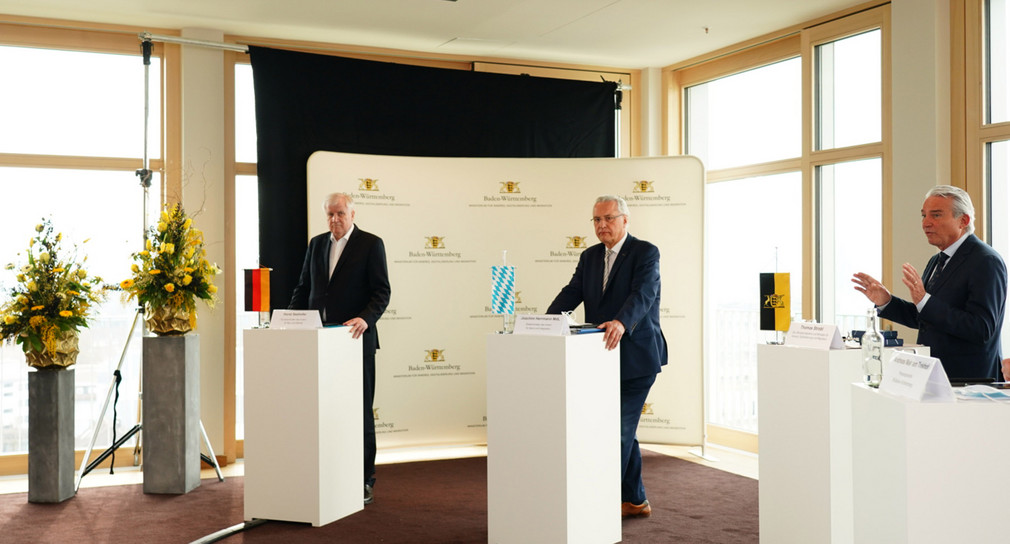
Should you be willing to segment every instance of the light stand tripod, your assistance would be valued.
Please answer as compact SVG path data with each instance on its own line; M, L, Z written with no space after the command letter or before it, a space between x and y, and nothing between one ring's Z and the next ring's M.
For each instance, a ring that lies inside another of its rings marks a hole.
M138 423L119 439L115 439L116 408L113 402L113 444L90 463L88 462L114 391L118 402L118 387L121 380L121 370L138 321L142 320L144 309L138 305L116 369L100 415L96 423L94 433L90 443L84 454L74 491L79 490L83 477L111 455L113 459L111 470L114 466L115 451L142 429L142 408L143 390L138 391ZM144 67L144 137L142 169L136 171L143 189L142 207L143 223L142 239L146 239L148 232L148 207L149 193L153 172L149 169L148 148L148 141L150 62L153 44L150 38L144 38L141 43ZM201 419L200 425L201 434L210 455L200 454L201 460L214 467L219 481L224 480L211 444ZM134 451L134 467L140 464L141 443L139 434ZM142 324L142 332L146 327Z

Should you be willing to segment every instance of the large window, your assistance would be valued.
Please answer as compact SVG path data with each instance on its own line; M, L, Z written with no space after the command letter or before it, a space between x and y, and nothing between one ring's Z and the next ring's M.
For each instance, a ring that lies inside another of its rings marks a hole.
M791 314L798 319L801 315L802 251L801 175L796 172L707 184L705 196L706 286L706 334L705 347L708 391L706 411L710 422L742 430L757 431L757 384L756 345L774 339L774 332L760 332L759 273L790 272L791 294Z
M240 290L244 293L244 270L257 268L259 263L258 185L256 175L237 175L235 181L236 266L233 272ZM235 150L236 162L243 167L238 169L244 172L254 172L257 155L257 146L255 115L255 102L251 64L234 64L235 86ZM244 438L244 396L243 331L260 325L259 313L245 311L244 297L236 297L237 326L236 343L236 420L235 437L240 440ZM271 301L273 307L283 307L286 301Z
M976 111L969 112L967 167L970 179L972 171L980 173L986 195L987 209L976 211L984 213L987 240L1010 262L1010 157L1010 66L1010 0L976 0L968 3L967 36L981 36L981 43L970 42L966 44L969 52L982 51L981 55L968 54L968 62L976 65L968 72L981 75L981 86L970 79L966 81L968 106ZM1005 319L1002 337L1004 355L1010 352L1010 324ZM973 96L969 91L982 88L981 96ZM971 20L970 14L977 14L979 19ZM971 31L979 27L983 28L981 33ZM977 165L971 161L981 161Z
M819 274L819 305L823 322L836 324L844 336L854 329L864 330L866 311L872 304L860 293L854 290L851 278L854 272L865 272L879 279L882 271L881 162L878 158L824 165L816 168L817 198L820 237L816 263Z
M872 304L852 287L851 278L854 272L864 272L884 281L883 272L882 216L883 170L880 147L882 130L881 57L881 31L877 29L839 38L833 35L830 28L812 32L811 43L820 34L828 33L813 47L814 79L813 99L814 119L814 148L811 158L827 157L814 167L813 176L817 226L815 268L817 276L816 315L820 322L836 324L844 336L852 330L865 328L865 312Z
M804 318L838 325L843 333L864 326L860 318L870 304L852 288L850 278L857 270L884 278L883 196L888 185L883 137L887 107L882 81L885 6L807 28L800 33L677 70L672 79L683 92L683 152L700 157L707 169L705 246L706 250L705 355L707 424L753 433L758 430L756 345L776 338L773 333L759 331L759 273L790 272L790 309L794 320Z
M761 272L791 272L791 292L799 295L802 282L802 244L801 185L799 172L755 177L734 177L718 182L718 170L799 157L801 149L801 61L798 56L689 87L685 90L686 122L686 153L698 156L710 171L706 194L706 335L705 344L708 421L748 431L757 431L757 386L756 343L774 339L773 334L759 332L758 279ZM799 317L801 296L792 296L792 310Z
M801 150L800 123L801 111L801 59L797 57L690 87L686 90L687 153L699 157L709 171L798 157Z
M129 275L130 254L143 248L144 192L134 171L142 164L144 133L144 69L135 39L121 41L122 50L137 50L131 54L0 45L0 81L9 82L0 86L0 173L5 197L0 200L0 264L20 263L35 224L48 217L63 235L65 248L75 242L81 254L87 254L87 270L114 285ZM95 447L103 449L111 443L112 407L102 421L98 419L136 313L134 304L125 304L118 292L110 292L107 302L93 309L94 322L82 331L75 373L76 447L84 450L99 424L102 429ZM0 350L0 454L27 452L28 405L27 384L28 367L19 346L4 345ZM117 413L117 434L121 435L138 421L140 342L138 325L124 361ZM160 60L152 58L151 111L160 112ZM161 157L159 115L151 115L149 156ZM151 215L158 211L161 180L157 174L149 191L148 210ZM5 291L14 285L13 271L0 270L0 284ZM120 47L103 39L95 39L106 49Z

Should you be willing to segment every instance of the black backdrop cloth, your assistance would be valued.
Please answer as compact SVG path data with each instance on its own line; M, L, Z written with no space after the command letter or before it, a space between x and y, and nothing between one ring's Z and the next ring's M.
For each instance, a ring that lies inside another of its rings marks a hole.
M539 157L543 158L614 157L616 84L497 74L380 62L249 46L255 89L261 266L271 267L271 297L277 307L285 307L297 280L308 239L306 165L309 155L318 150L383 155L457 157ZM370 230L380 234L399 225L371 225ZM312 225L313 232L326 230L324 224ZM334 190L353 192L357 187L339 187Z

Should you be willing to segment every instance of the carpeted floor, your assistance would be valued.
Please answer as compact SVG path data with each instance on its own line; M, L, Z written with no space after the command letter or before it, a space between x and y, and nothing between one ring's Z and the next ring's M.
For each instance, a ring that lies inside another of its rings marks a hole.
M487 542L486 479L486 458L463 459L384 465L379 467L375 503L354 515L319 528L304 524L268 522L219 541L225 544L250 543L380 543L425 544L478 543ZM126 542L188 543L243 521L243 479L235 476L224 481L204 480L199 488L182 496L145 495L140 485L82 489L74 498L56 505L29 504L25 493L0 496L0 543ZM758 481L643 450L644 474L653 513L649 518L623 520L623 543L660 543L723 544L758 543ZM538 496L530 489L530 500L543 502L545 508L551 508L551 498Z

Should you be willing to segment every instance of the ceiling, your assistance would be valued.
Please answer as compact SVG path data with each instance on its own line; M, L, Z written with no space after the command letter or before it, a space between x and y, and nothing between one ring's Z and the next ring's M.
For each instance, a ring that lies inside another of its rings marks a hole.
M0 13L5 14L129 25L155 29L208 28L235 35L334 43L470 56L496 57L626 68L662 67L860 4L863 0L51 0L0 0Z

